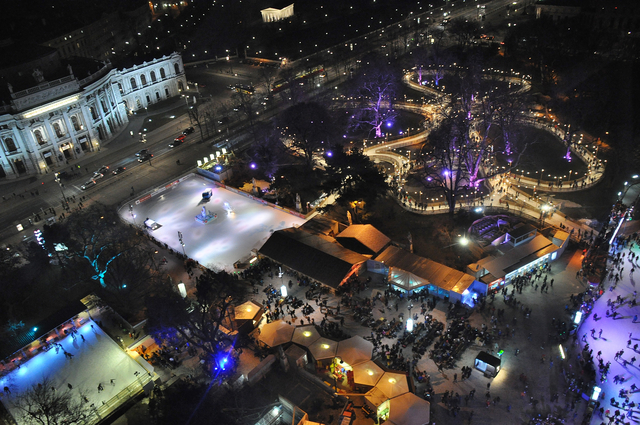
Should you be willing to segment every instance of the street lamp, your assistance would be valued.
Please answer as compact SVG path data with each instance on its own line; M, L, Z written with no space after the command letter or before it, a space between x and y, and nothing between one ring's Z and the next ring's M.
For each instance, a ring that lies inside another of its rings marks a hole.
M179 231L178 230L178 235L179 241L182 247L183 251L183 254L186 258L185 243L183 241L183 236L181 232Z
M129 206L129 211L132 218L134 225L136 225L135 216L136 218L136 216L133 210L133 206L131 203Z
M55 175L55 180L59 185L63 199L65 203L65 210L68 206L68 202L63 190L63 186L64 186L61 180L58 172L56 172Z

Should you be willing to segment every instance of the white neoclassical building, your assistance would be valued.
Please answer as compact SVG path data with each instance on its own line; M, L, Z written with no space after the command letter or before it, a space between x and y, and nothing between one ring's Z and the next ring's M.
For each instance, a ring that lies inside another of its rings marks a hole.
M294 4L292 3L280 9L274 8L272 7L261 10L262 18L263 22L273 22L285 19L294 16Z
M83 79L75 75L71 63L67 64L67 75L60 78L46 80L40 67L33 68L34 86L15 92L9 78L5 78L11 101L0 104L0 177L13 178L28 174L41 174L63 170L71 159L80 158L88 152L100 149L100 145L110 140L129 122L128 116L134 111L146 108L151 104L179 95L187 86L181 55L174 54L120 70L112 69L110 62L100 62L90 70Z

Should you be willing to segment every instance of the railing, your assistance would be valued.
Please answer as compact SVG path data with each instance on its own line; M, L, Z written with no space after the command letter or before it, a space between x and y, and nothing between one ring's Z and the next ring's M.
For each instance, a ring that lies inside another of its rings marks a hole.
M17 92L13 93L12 96L13 99L16 99L28 96L58 85L74 81L75 79L74 75L70 75L59 79L48 82L43 83L31 88Z
M122 390L117 394L106 402L99 406L94 406L90 416L86 418L84 424L89 425L97 424L106 418L111 413L142 392L145 385L152 381L152 377L147 374L140 377Z
M83 79L78 82L80 86L84 86L89 84L95 81L103 76L111 69L111 65L107 64L105 64L101 69L87 77Z

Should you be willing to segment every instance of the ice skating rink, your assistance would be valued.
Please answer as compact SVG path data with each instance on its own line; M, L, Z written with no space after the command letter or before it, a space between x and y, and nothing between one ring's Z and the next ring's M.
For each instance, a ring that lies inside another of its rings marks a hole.
M74 338L70 335L58 341L62 348L44 351L22 364L20 368L13 371L0 379L0 388L9 387L11 394L3 393L1 400L9 412L16 418L21 418L21 413L12 405L12 398L42 382L43 378L48 377L57 391L66 391L71 384L71 391L88 399L87 403L97 408L109 400L135 381L147 380L148 371L128 355L95 323L90 320L77 330ZM74 356L70 359L66 358L65 351ZM100 384L102 389L97 389Z
M251 255L251 250L260 248L274 231L303 224L305 220L217 186L212 182L200 176L193 176L153 197L133 206L136 225L141 226L147 218L155 221L162 226L149 232L158 240L165 243L178 252L183 252L178 237L178 232L182 232L187 256L210 268L232 271L235 261L246 259ZM196 221L195 216L201 213L203 205L210 212L217 214L217 218L207 224ZM133 220L130 209L125 205L120 211L122 218L130 222ZM201 194L208 189L212 189L211 200L204 201ZM225 203L229 204L233 211L230 215L225 209Z

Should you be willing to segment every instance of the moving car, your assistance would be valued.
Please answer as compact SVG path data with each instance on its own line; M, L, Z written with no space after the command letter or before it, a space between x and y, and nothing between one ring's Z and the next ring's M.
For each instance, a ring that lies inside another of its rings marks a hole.
M185 129L182 134L185 135L187 135L195 132L194 127L189 127Z
M154 156L148 152L147 152L144 154L139 156L137 161L141 163L149 160Z
M109 167L107 166L103 166L99 168L94 174L100 174L104 175L108 173Z
M102 166L101 168L94 172L92 179L99 179L105 176L110 168L107 166Z
M135 154L138 157L145 155L149 153L149 150L147 149L143 149L141 150Z
M93 179L86 182L82 185L81 184L81 189L84 190L85 190L96 185L98 183Z
M126 167L118 167L111 173L114 175L120 174L126 170Z
M184 143L184 139L176 138L173 142L168 145L171 149L172 148L179 146Z

